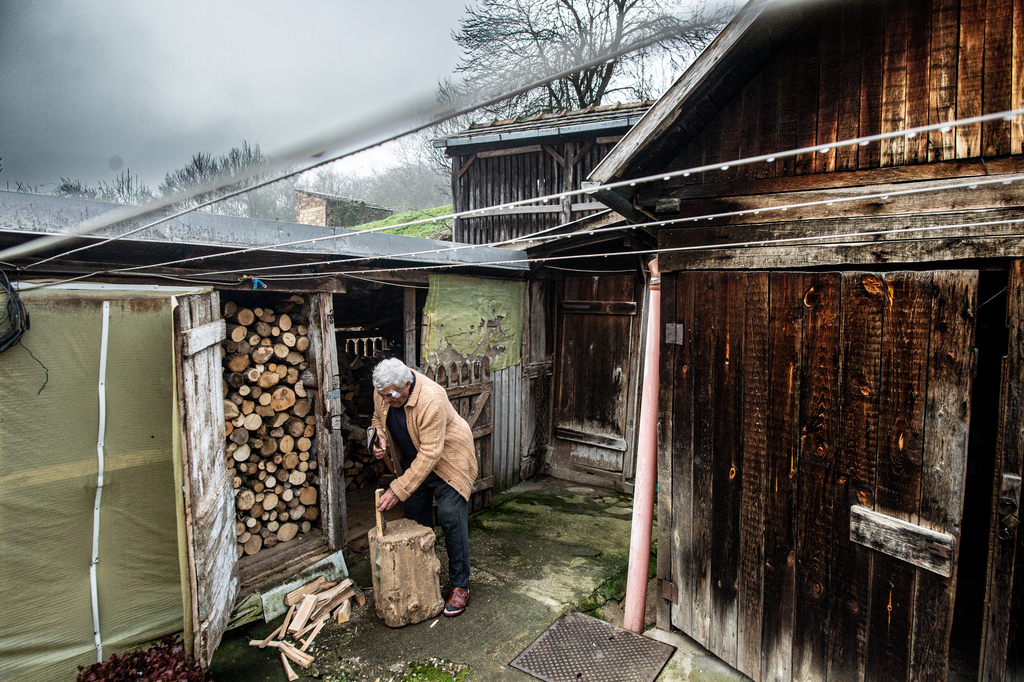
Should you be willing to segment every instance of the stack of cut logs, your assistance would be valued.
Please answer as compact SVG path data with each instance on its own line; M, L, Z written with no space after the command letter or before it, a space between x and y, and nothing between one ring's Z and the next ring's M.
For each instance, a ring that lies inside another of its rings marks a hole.
M285 311L296 311L303 299L295 296L271 308L241 308L231 301L225 302L223 316L228 322L228 331L224 346L224 409L227 435L226 458L234 478L238 556L249 555L309 532L319 517L315 444L315 420L310 399L315 392L306 388L315 385L315 379L307 367L306 351L310 347L305 319L293 320Z
M290 661L305 669L313 663L316 657L306 652L327 621L334 617L339 624L347 622L351 614L351 599L355 599L360 606L365 605L365 597L359 587L348 578L338 583L325 581L322 575L287 594L284 598L284 604L289 607L281 626L263 640L250 640L249 645L261 648L272 647L279 650L286 675L289 681L297 680L298 676L291 667ZM293 639L294 644L284 640L289 634Z
M367 448L366 430L371 424L373 408L371 375L372 365L360 357L349 358L346 354L339 354L339 363L342 407L344 411L342 423L346 441L344 470L347 489L377 487L380 477L387 471L385 465L374 457Z

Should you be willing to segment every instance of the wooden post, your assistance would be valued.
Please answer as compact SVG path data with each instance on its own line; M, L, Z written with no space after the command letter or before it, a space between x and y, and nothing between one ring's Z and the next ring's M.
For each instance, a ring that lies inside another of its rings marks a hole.
M418 367L417 349L416 318L416 290L412 287L404 289L404 328L405 364L410 367Z
M322 525L325 538L331 551L339 549L346 545L347 519L343 467L344 442L342 436L339 368L335 338L332 295L328 293L318 293L310 295L309 316L310 362L317 376L318 393L314 404L316 420L317 451L321 470L320 476Z

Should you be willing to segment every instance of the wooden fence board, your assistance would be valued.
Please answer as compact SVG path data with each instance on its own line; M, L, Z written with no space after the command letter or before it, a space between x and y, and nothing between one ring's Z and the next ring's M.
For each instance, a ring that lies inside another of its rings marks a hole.
M803 278L798 275L776 273L770 277L770 329L772 349L769 361L770 396L768 426L768 488L771 492L766 502L765 515L765 562L764 587L762 681L788 681L792 679L792 655L795 608L795 539L793 529L796 503L793 477L795 473L799 448L799 432L803 323Z
M681 326L683 338L676 349L673 404L674 408L672 439L673 446L672 495L673 519L673 542L678 543L672 556L672 574L678 597L671 610L673 615L672 621L675 626L688 633L694 632L693 587L693 519L694 433L694 384L696 328L694 304L699 280L695 274L683 272L678 274L676 313L676 323Z
M828 552L831 544L832 506L831 472L834 468L838 425L838 392L840 279L838 275L825 273L805 276L802 304L804 308L801 395L801 442L798 464L798 502L795 522L797 552L795 609L798 616L795 622L793 648L793 675L799 680L823 679L827 672L829 615L828 606L829 572Z
M845 445L836 452L836 481L833 521L833 541L832 558L834 569L831 585L831 613L828 679L864 680L868 637L872 555L870 550L849 541L850 518L848 510L853 504L872 505L874 498L881 364L882 316L886 301L885 288L881 277L870 273L844 273L842 284L842 305L840 375L843 379L840 394L842 421L840 442Z
M761 678L761 651L763 608L765 509L768 494L767 479L767 423L769 395L768 377L769 335L769 278L767 273L751 273L747 278L747 299L742 372L743 378L742 455L743 459L738 588L737 668L755 680Z

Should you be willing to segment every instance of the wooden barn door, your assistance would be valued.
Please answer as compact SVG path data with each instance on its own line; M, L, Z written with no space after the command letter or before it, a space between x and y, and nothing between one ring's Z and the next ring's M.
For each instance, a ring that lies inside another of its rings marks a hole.
M234 522L234 493L232 477L225 461L224 445L225 441L220 343L226 337L226 324L221 318L218 292L179 297L175 313L175 338L177 373L177 395L181 436L185 525L188 566L193 654L203 666L207 666L226 629L238 591L237 546Z
M659 520L672 531L659 535L672 545L658 567L672 623L755 680L946 680L965 474L973 359L977 272L876 273L682 273L665 276L662 313L667 332L662 354L664 456L659 474Z
M554 465L582 471L612 472L619 478L631 478L633 421L630 417L635 397L635 352L639 322L636 292L641 289L635 275L603 275L590 277L573 277L565 279L563 299L560 304L561 325L558 340L558 358L555 371L554 450Z

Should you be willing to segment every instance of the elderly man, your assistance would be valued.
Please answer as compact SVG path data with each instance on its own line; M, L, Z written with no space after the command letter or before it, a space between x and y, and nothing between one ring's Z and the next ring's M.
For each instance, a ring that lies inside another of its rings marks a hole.
M401 462L403 472L380 498L378 509L383 512L402 500L405 517L430 528L434 526L432 503L437 502L438 521L445 537L452 590L444 610L445 616L458 616L467 608L469 596L468 501L478 472L472 430L450 403L445 389L425 376L412 370L399 360L392 357L379 363L372 374L375 390L373 424L378 434L373 453L380 460L388 449L393 459Z

